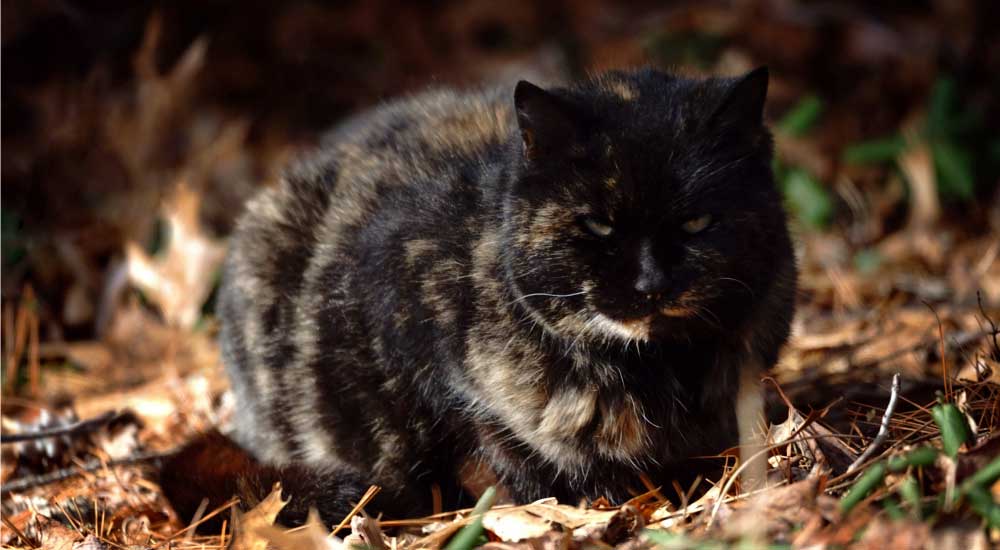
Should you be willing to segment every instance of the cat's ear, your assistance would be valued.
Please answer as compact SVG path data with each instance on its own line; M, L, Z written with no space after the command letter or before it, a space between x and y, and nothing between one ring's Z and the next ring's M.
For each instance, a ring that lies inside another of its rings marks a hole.
M741 77L737 78L727 91L710 118L713 123L727 125L734 125L747 128L758 128L763 122L763 112L768 88L769 72L765 65L749 72Z
M558 154L567 154L572 152L579 136L578 128L570 105L559 97L527 81L518 81L514 91L514 101L517 119L522 139L525 155L528 160L535 160Z

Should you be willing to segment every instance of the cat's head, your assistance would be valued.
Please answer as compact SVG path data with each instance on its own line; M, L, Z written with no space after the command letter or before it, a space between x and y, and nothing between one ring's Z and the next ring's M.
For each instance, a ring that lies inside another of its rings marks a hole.
M568 88L545 90L522 80L515 89L514 102L521 139L513 156L517 169L504 201L504 264L515 301L533 320L565 338L593 341L686 339L736 327L766 292L777 268L792 261L784 211L771 174L772 140L761 119L769 77L763 67L738 78L693 80L649 70L610 73Z

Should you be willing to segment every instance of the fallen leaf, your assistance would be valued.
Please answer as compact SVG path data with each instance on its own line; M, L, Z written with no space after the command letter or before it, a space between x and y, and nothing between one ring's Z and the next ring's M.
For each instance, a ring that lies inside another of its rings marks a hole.
M493 510L484 515L483 522L484 527L496 535L501 541L516 542L541 536L548 532L551 528L551 523L544 519L523 509L514 509L510 510Z
M369 550L388 550L385 537L377 520L363 515L355 515L350 522L352 533L343 541L350 546L360 546Z
M316 510L311 508L306 524L296 529L285 529L271 525L264 525L256 527L256 534L279 550L339 550L345 547L343 543L338 537L329 537L329 531L322 522Z
M139 245L133 242L126 243L127 268L129 280L146 294L149 300L158 306L168 324L182 328L191 328L198 320L201 309L215 282L216 274L225 256L225 246L205 234L198 217L200 199L196 192L183 182L176 186L174 196L162 207L169 231L169 242L165 251L155 258L150 258Z
M92 534L87 536L84 540L73 544L72 550L106 550L110 547Z
M281 499L281 488L280 483L276 483L268 496L252 509L245 513L234 511L234 536L230 550L267 550L268 540L261 533L272 533L266 529L272 527L277 516L284 507L288 501Z

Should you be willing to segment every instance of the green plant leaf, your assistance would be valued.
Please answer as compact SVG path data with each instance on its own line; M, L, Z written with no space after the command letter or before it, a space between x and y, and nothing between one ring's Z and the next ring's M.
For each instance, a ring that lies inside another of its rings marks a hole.
M959 448L970 438L968 425L965 420L964 416L953 403L943 403L935 406L931 410L931 414L941 433L942 445L946 454L953 458L957 456Z
M854 267L861 273L867 275L875 273L881 265L883 259L878 250L871 248L866 248L857 252L854 257Z
M803 135L813 128L823 112L824 105L821 99L814 95L808 95L803 98L784 115L777 125L778 130L792 136L798 137Z
M968 151L963 150L947 141L938 141L931 144L937 178L938 190L942 197L949 198L958 198L968 201L974 197L974 180L971 156Z
M845 163L852 164L872 164L893 161L906 149L906 140L901 136L898 135L866 141L849 146L842 152L842 158Z
M993 499L988 489L976 485L967 495L971 508L986 520L992 529L1000 529L1000 506Z
M967 489L973 486L980 486L985 487L990 485L1000 479L1000 457L998 457L976 472L963 482L963 488Z
M913 516L920 520L922 513L922 495L919 483L913 476L909 476L898 486L898 492L902 499L906 502L910 509Z
M888 462L888 467L891 472L899 472L911 466L928 466L934 463L938 455L938 450L932 447L921 447L910 452L905 455L891 458Z
M829 191L825 186L804 170L794 168L788 170L783 180L783 188L786 200L789 204L791 209L804 224L814 229L822 229L826 227L832 218L834 209L833 200Z
M891 519L895 521L901 520L906 518L906 514L895 499L890 497L885 499L882 504L883 508Z
M927 134L932 138L944 137L952 134L957 95L956 83L950 76L942 75L937 78L932 88L928 102L926 125Z

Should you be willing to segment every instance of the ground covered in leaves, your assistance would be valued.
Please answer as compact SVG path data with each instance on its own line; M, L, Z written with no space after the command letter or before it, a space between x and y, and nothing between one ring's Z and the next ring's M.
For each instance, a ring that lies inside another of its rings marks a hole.
M416 7L383 0L328 7L309 2L269 3L238 10L191 2L124 2L114 14L69 2L9 2L4 5L2 272L2 546L13 548L340 548L347 543L383 548L648 548L984 548L1000 543L1000 154L999 45L985 3L969 1L912 4L753 2L681 4L669 9L640 1L625 7L597 0L576 3L462 2ZM772 74L768 114L777 138L775 172L794 220L801 275L798 314L781 362L767 381L769 486L751 493L739 485L735 452L718 458L728 465L721 479L700 479L692 486L648 487L625 505L544 501L512 507L485 493L476 510L443 510L433 516L380 521L363 513L366 497L342 523L287 530L272 523L283 503L279 487L265 501L203 510L193 518L176 517L157 486L159 462L199 431L226 424L234 412L216 347L213 293L236 207L259 187L271 184L288 158L316 141L321 130L354 110L430 84L563 78L594 69L641 64L731 75L767 62ZM218 534L196 534L196 525L219 516L226 520Z

